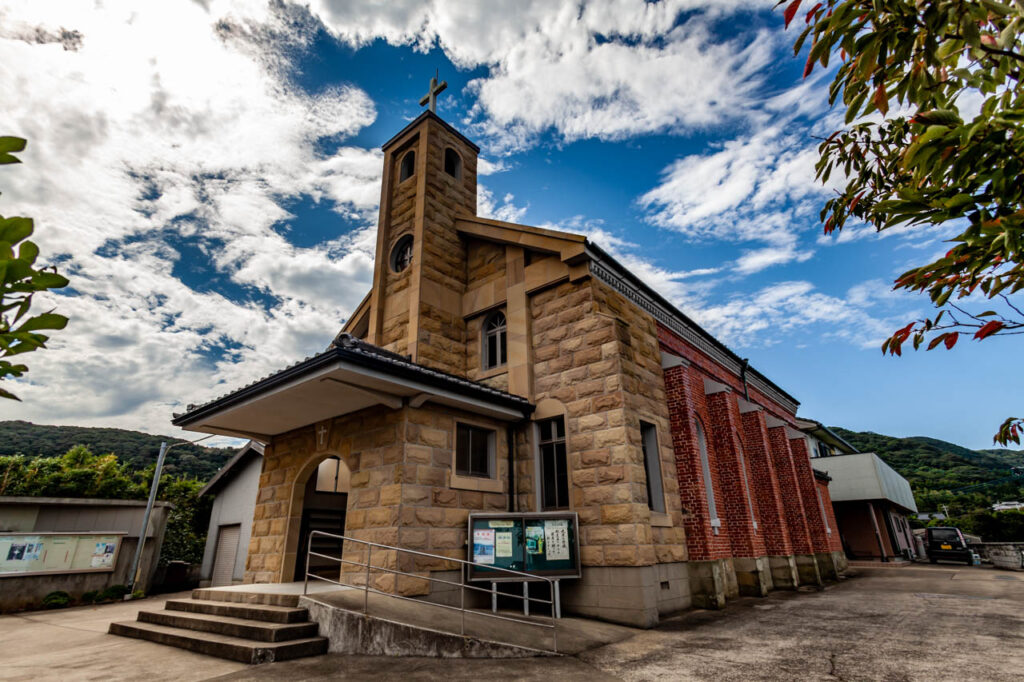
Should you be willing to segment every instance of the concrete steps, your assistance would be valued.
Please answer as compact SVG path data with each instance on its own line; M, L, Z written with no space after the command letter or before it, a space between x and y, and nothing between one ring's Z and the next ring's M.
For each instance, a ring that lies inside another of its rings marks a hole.
M191 599L169 600L161 611L140 611L137 621L112 623L108 629L111 634L142 639L218 657L253 664L291 659L327 653L328 639L318 636L318 624L309 621L308 610L295 607L298 599L281 599L284 595L268 595L205 590L195 590Z

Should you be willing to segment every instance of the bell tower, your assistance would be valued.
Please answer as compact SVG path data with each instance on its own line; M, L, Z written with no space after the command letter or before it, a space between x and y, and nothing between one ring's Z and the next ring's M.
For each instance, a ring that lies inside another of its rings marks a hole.
M462 297L466 288L466 247L455 228L456 218L476 216L476 171L479 148L433 112L435 95L445 88L432 79L430 93L423 98L432 106L382 146L384 154L381 197L374 274L367 341L410 357L415 362L464 376L466 326L462 315Z

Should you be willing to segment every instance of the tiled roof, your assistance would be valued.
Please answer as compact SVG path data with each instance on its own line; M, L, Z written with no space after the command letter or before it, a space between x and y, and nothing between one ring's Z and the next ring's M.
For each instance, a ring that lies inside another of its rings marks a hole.
M299 376L333 360L345 360L391 374L397 374L432 386L475 397L484 401L523 411L526 415L533 410L532 404L526 399L459 376L435 369L413 362L407 357L363 341L345 332L339 334L325 351L305 359L200 405L188 404L186 413L173 415L172 424L181 425L193 421L199 414L260 392L290 378Z

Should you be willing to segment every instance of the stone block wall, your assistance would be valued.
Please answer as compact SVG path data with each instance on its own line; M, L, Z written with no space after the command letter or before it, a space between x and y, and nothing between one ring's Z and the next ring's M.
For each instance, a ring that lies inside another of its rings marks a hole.
M464 559L466 555L466 522L470 511L505 511L507 493L452 487L452 465L456 422L461 421L495 429L497 480L504 482L507 470L507 449L503 425L495 421L428 404L418 408L371 408L330 422L326 447L317 447L313 426L278 437L266 448L246 569L246 582L276 582L292 580L302 509L302 493L306 482L321 460L335 455L351 469L345 534L354 538ZM410 572L452 570L458 566L375 550L371 563ZM375 588L409 594L426 593L427 582L379 572L374 575ZM346 560L365 563L366 547L346 542L343 555ZM347 583L361 584L362 569L349 565L344 570Z
M647 329L647 344L656 344L651 323L642 320L640 311L597 288L595 281L588 279L576 283L566 282L533 295L530 300L536 402L551 400L565 407L567 459L571 477L572 508L580 517L582 562L586 566L644 566L666 561L678 561L685 558L678 495L667 495L668 513L660 526L652 528L640 438L640 419L658 426L664 479L671 466L671 446L663 407L661 415L643 402L655 395L653 387L639 388L639 380L655 381L646 376L654 350L644 349L634 352ZM536 482L532 469L533 456L527 445L518 455L520 509L535 509Z
M455 219L460 216L473 216L476 212L476 152L462 140L436 121L429 119L424 123L426 127L423 196L423 210L421 231L422 249L418 271L420 276L417 314L412 335L415 340L414 360L420 364L458 374L466 371L466 333L462 310L462 298L467 286L467 257L465 240L455 230ZM452 149L463 159L460 177L456 178L444 171L444 157L446 149Z

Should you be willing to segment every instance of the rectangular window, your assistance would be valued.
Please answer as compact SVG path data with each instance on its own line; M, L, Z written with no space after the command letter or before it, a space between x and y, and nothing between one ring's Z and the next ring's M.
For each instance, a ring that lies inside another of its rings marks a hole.
M560 416L538 422L539 440L539 449L541 461L542 491L542 510L566 509L570 508L564 418Z
M494 430L484 428L472 425L458 423L457 427L456 440L456 474L460 476L467 476L489 478L494 477L495 469L495 448L496 434Z
M665 505L661 471L659 451L655 426L645 422L640 422L642 439L642 450L646 477L648 504L651 510L660 513L665 513Z

